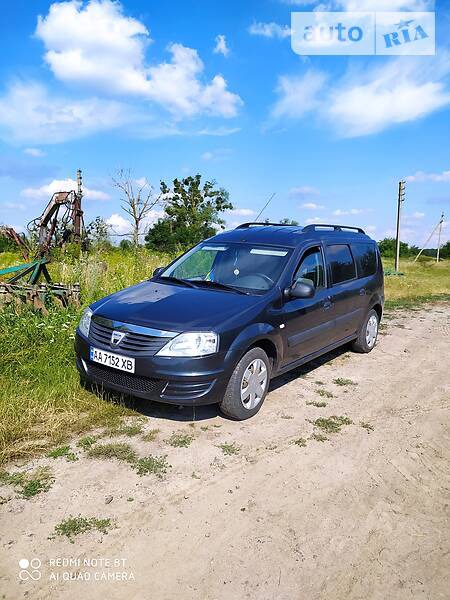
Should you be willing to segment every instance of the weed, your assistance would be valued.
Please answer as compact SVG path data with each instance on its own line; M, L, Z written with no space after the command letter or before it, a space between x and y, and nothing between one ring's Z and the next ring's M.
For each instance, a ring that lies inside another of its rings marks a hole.
M311 405L319 408L326 407L327 405L327 403L323 401L306 401L306 405Z
M217 447L220 448L225 455L235 455L239 453L240 452L240 448L234 443L236 442L228 443L224 442L224 443L218 445Z
M56 525L54 531L55 535L65 536L69 539L71 543L74 543L72 538L78 535L94 530L106 534L114 526L110 518L101 519L94 517L82 517L80 516L76 517L70 516L66 519Z
M82 448L85 450L87 450L96 443L96 438L92 436L87 436L83 437L78 441L77 446Z
M374 431L374 427L370 424L366 422L362 421L359 423L361 427L366 429L367 431L367 433L370 433L372 431Z
M138 475L144 475L153 474L160 478L164 475L171 466L167 461L166 456L154 456L150 455L147 457L141 458L136 461L133 466L136 470Z
M317 381L314 381L314 384L322 386L326 384L325 383L319 380L315 380Z
M347 417L343 416L331 416L327 418L319 418L314 421L314 425L325 431L327 433L337 433L341 431L342 426L353 424L352 420Z
M106 444L101 444L90 447L87 453L90 458L111 459L111 458L131 463L137 462L137 453L132 449L130 445L126 443L108 443Z
M155 440L157 436L160 431L160 429L151 429L142 436L142 440L147 442L151 442Z
M203 431L207 431L209 430L209 426L202 426L199 428Z
M281 418L284 419L289 420L294 418L293 416L286 414L282 413L284 414L281 414Z
M192 478L195 479L200 479L200 476L195 473L195 471L193 471L191 475Z
M78 457L71 450L70 446L66 445L67 446L61 446L54 449L50 451L47 455L47 457L57 459L55 458L65 457L67 461L73 462L78 460Z
M134 500L134 498L132 497L128 497L127 500L127 502L133 502Z
M305 447L307 444L306 440L302 437L299 437L299 438L292 441L292 443L300 447Z
M328 441L329 438L322 434L317 432L313 432L310 437L310 439L314 439L316 441L323 442Z
M333 380L333 383L339 386L345 386L358 385L350 379L340 377Z
M191 444L194 439L194 435L182 432L174 432L171 436L167 441L168 444L173 447L182 447L186 448Z
M315 389L316 393L318 393L321 397L332 398L334 397L332 393L327 390L323 389Z
M47 467L40 467L30 472L23 471L10 474L5 471L0 472L0 483L8 484L18 488L19 493L25 498L28 499L42 492L45 492L49 490L53 484L54 480L51 470Z

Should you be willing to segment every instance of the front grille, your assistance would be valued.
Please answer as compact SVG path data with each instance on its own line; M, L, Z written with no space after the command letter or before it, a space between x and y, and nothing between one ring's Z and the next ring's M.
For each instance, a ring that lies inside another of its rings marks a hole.
M92 363L88 363L88 374L102 381L107 388L109 383L110 384L118 386L132 392L138 392L150 394L154 394L159 396L166 383L162 380L151 378L146 378L123 372L110 369L106 367L96 365Z
M121 330L126 333L124 339L116 346L111 346L111 336L114 328L96 320L92 319L89 332L89 339L95 344L118 350L146 356L152 356L158 352L168 341L167 337L152 336L134 332Z

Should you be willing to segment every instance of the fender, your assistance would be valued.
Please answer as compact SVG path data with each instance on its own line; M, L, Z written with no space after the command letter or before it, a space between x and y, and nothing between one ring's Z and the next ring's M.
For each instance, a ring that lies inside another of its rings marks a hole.
M253 323L241 330L232 343L226 355L226 361L232 355L241 357L249 347L261 340L267 340L273 343L276 349L277 357L276 363L279 364L283 357L284 353L282 339L280 334L274 326L266 323ZM274 365L274 370L276 370L276 365Z

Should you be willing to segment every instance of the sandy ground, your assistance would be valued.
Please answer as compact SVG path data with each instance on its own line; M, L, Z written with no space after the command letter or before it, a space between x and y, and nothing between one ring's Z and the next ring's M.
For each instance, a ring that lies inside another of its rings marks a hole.
M166 454L171 467L163 480L151 475L141 477L124 462L86 458L78 448L79 461L44 458L26 464L26 469L49 464L57 478L51 489L28 500L20 499L11 486L0 489L7 502L1 506L1 550L0 594L2 598L63 599L225 599L279 600L308 599L430 599L449 598L449 551L448 504L449 460L448 413L450 387L450 306L443 304L416 311L399 312L385 322L377 347L370 355L356 355L345 349L274 381L262 411L250 421L238 423L224 419L213 406L196 410L194 427L190 410L146 408L144 430L161 429L155 441L145 443L140 436L114 439L129 442L141 456ZM65 536L49 539L56 524L71 515L111 517L117 526L106 535L94 531L77 536L72 544ZM309 438L316 429L311 421L332 415L346 415L354 422L322 442ZM19 559L40 560L39 579L19 581ZM196 437L189 447L172 448L166 441L175 430L193 433ZM239 454L225 456L218 444L235 442ZM338 377L351 379L356 385L339 386L332 381ZM307 401L327 401L327 407L308 406ZM300 436L307 440L305 448L291 443ZM80 566L63 566L62 560L79 560ZM325 388L333 397L321 397L316 390Z

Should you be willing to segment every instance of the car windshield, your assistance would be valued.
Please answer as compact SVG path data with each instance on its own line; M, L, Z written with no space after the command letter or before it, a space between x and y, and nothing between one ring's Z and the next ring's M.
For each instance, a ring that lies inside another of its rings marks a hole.
M205 287L245 291L260 293L268 290L274 286L282 271L291 252L290 249L280 247L262 246L240 243L221 244L205 243L196 247L181 257L159 275L160 279L171 278L192 282L198 282L198 287Z

